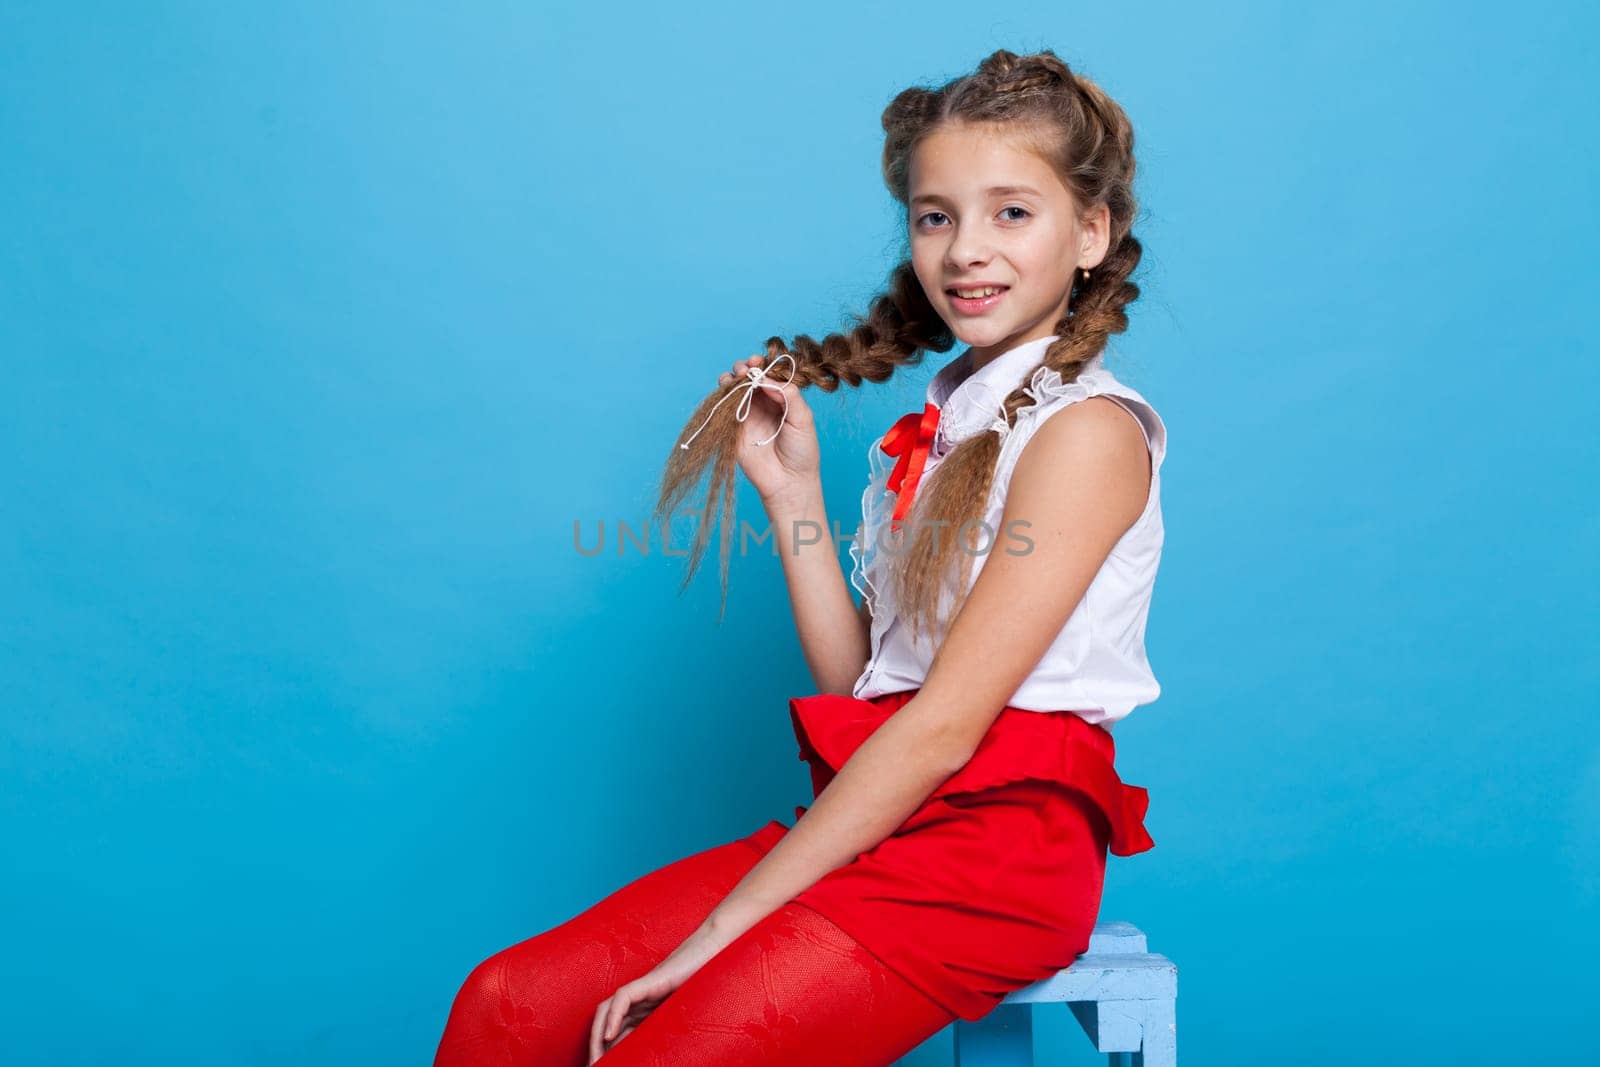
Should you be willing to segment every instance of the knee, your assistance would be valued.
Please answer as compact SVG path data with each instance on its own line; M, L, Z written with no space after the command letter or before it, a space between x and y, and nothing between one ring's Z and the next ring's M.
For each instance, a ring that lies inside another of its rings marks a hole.
M499 1004L507 992L506 967L506 953L502 951L490 956L473 966L459 986L454 998L453 1011L461 1011L475 1016L488 1018L498 1016Z
M541 1021L534 1001L537 985L528 981L529 974L513 975L512 970L526 971L527 958L514 959L509 948L491 956L474 966L459 986L453 1001L434 1063L436 1067L456 1067L469 1064L533 1063L541 1045Z

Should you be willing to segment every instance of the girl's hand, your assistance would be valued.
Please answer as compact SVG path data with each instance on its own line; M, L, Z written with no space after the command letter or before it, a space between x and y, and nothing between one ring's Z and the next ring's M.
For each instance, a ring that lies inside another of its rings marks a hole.
M591 1029L589 1061L591 1065L639 1024L674 991L727 944L702 926L671 954L647 974L621 987L609 998L599 1004Z
M802 390L794 384L781 385L787 366L780 366L776 372L754 387L746 419L743 423L738 454L739 464L766 504L796 497L809 489L819 476L819 447L812 413L801 395ZM759 368L769 362L764 355L756 354L734 363L731 372L725 372L718 377L719 386L727 386L747 377L748 368ZM766 445L756 443L772 436L776 432L777 436ZM787 416L778 388L787 399ZM782 429L778 428L780 415L783 419Z

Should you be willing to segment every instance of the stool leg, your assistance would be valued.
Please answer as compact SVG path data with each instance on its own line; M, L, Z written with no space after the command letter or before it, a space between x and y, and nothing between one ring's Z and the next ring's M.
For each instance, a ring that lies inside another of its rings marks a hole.
M1131 1067L1133 1053L1125 1052L1111 1052L1107 1054L1108 1060L1108 1067Z
M1146 1002L1141 1051L1133 1055L1133 1067L1176 1067L1176 1037L1175 1000L1154 1001Z
M978 1021L959 1019L954 1024L955 1067L1031 1067L1033 1059L1032 1022L1032 1003L1002 1004Z

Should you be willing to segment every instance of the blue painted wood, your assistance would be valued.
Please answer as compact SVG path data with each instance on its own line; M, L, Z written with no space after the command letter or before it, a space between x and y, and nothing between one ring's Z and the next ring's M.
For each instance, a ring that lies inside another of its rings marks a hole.
M1133 1067L1176 1067L1176 1034L1175 1001L1148 1001L1146 1005L1146 1015L1143 1047L1141 1051L1133 1055Z
M1138 1050L1142 1044L1144 1016L1143 1001L1105 1001L1082 1000L1066 1002L1085 1033L1098 1050L1106 1052L1130 1052Z
M1163 955L1148 952L1145 935L1130 923L1115 921L1096 924L1087 950L1067 968L1048 979L1012 993L991 1013L978 1021L955 1021L955 1067L1032 1067L1032 1009L1035 1004L1064 1002L1098 1051L1106 1053L1111 1067L1176 1067L1176 965Z

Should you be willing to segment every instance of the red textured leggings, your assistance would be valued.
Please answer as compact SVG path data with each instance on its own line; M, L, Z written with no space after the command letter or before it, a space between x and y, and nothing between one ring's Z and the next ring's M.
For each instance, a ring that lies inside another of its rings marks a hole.
M712 958L597 1061L609 1067L745 1067L818 1067L886 1067L957 1018L897 975L824 916L793 901L767 916ZM598 1005L620 986L648 972L682 943L763 856L755 846L739 839L686 857L640 877L566 922L489 957L474 968L455 997L435 1059L435 1067L584 1067L588 1062L588 1038Z

